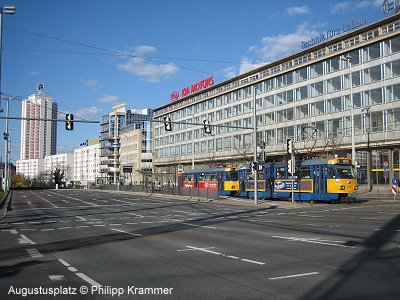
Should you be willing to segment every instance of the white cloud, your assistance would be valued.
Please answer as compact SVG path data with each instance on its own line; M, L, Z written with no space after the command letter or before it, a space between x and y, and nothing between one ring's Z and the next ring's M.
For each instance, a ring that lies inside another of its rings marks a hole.
M244 59L243 57L241 61L239 73L242 74L257 68L262 66L263 65L267 63L253 63L251 59L246 57Z
M28 74L30 75L28 76L36 76L40 75L40 72L36 70L34 70Z
M342 13L356 9L366 9L372 7L378 7L382 6L382 0L362 0L364 1L353 2L355 3L348 2L344 2L338 3L332 6L331 7L331 13L334 14L338 13Z
M290 15L307 14L310 14L310 11L308 7L306 6L302 6L298 7L288 7L287 9L287 13Z
M229 78L233 78L233 77L237 76L237 74L234 66L230 66L230 67L225 68L219 71L218 73L222 76Z
M119 102L119 98L118 97L113 95L104 94L96 101L103 103L112 103L110 104L114 103Z
M249 50L250 53L255 53L259 57L260 61L274 61L285 56L293 53L301 49L301 42L311 39L319 34L315 29L321 27L325 26L325 24L317 24L313 26L309 26L308 22L304 22L296 28L296 32L285 34L280 34L276 36L269 36L263 37L261 41L261 45L255 45L250 47Z
M346 12L347 11L350 9L350 3L348 2L343 2L336 4L332 6L331 11L333 14Z
M163 79L178 72L179 68L175 64L171 63L164 64L153 59L148 59L142 55L156 52L156 48L151 46L141 45L143 46L132 47L130 55L125 57L126 61L123 63L117 65L118 70L119 69L138 76L146 81L155 83L159 82Z
M99 85L100 87L100 83L97 80L89 79L85 81L84 80L85 85L89 87L91 89L96 89Z
M93 107L79 109L79 110L75 112L75 115L80 117L84 117L96 115L102 112L102 109L98 108L94 106L91 106Z

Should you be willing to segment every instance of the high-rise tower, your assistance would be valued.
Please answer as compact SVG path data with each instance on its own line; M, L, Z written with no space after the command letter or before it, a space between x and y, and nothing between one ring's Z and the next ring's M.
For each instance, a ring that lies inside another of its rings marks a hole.
M50 121L37 120L21 120L21 160L30 159L42 159L49 155L56 155L57 125L56 121L51 121L57 119L57 104L51 96L47 96L43 94L44 87L44 83L38 83L38 93L30 96L22 102L22 118L41 119L47 119Z

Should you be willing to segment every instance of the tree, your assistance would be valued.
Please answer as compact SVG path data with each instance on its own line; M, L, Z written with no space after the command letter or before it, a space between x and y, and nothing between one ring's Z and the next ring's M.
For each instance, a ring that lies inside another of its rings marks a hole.
M60 167L56 167L55 171L53 172L53 176L55 184L60 186L62 184L65 174L64 170L60 170L62 169Z

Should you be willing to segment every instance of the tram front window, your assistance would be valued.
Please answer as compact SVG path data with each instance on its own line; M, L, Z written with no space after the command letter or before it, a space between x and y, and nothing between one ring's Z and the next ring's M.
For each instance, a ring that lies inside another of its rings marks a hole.
M232 181L237 181L238 179L238 172L229 172L227 175L227 180Z
M355 177L354 173L355 174L353 166L349 165L336 165L335 168L339 178L344 179L354 179Z

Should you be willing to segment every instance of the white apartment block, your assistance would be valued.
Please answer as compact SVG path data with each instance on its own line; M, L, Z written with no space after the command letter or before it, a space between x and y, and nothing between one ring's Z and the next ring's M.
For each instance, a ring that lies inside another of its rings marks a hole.
M65 154L60 154L48 156L45 157L44 162L44 171L46 175L48 178L53 177L53 173L55 172L56 168L60 168L64 173L64 178L65 182L68 182L73 180L74 170L74 155L69 153L63 153Z
M45 158L46 156L56 154L56 147L57 125L55 121L25 120L21 120L21 155L20 153L21 160L32 159ZM22 103L22 118L43 119L57 119L57 103L53 102L53 98L42 93L44 86L42 83L42 88L40 89L38 94L34 94L28 97L28 100L24 100Z
M16 172L18 175L22 175L26 178L32 179L35 178L39 177L40 175L44 175L44 159L28 159L26 160L18 160L16 163Z
M94 184L97 177L100 177L100 143L95 144L79 148L74 150L74 181L80 181L81 186L87 186L91 184Z

